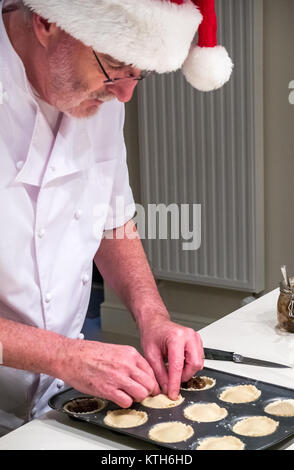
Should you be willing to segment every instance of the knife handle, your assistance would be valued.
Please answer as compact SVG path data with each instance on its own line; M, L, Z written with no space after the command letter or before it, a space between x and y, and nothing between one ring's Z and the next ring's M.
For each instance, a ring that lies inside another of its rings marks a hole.
M234 361L233 360L233 352L230 352L216 349L208 348L204 348L205 359L218 360Z

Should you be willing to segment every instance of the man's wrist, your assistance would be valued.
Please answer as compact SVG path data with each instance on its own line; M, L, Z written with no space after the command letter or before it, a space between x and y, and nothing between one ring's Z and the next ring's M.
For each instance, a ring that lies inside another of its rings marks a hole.
M52 376L58 378L63 378L65 372L68 368L74 359L75 355L78 354L79 344L82 344L82 340L68 338L60 335L57 341L55 354L54 355L55 358L54 363L51 364L53 373Z
M142 305L136 309L133 310L133 316L134 316L139 329L141 331L152 322L152 326L156 323L160 323L163 321L170 321L170 316L165 306L160 303L160 304L155 303L153 304L149 302L148 305Z

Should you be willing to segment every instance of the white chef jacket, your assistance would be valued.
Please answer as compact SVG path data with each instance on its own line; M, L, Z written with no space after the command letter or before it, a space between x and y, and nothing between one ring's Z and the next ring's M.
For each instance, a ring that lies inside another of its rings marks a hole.
M134 216L135 206L132 192L130 187L123 134L124 114L124 105L116 100L104 103L95 117L77 120L63 115L58 133L55 138L37 103L27 79L23 64L10 43L2 18L2 2L0 2L0 216L1 229L0 244L0 316L8 319L59 333L70 338L78 338L87 312L91 288L92 262L100 244L103 231L123 225ZM47 411L47 400L62 387L62 382L42 374L36 374L0 366L0 435ZM116 196L121 202L116 206Z

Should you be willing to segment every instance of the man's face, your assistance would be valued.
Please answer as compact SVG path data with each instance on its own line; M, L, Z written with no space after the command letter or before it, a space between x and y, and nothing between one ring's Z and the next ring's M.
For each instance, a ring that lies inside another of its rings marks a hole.
M102 104L107 101L117 98L119 101L126 102L130 100L137 82L130 79L124 79L129 76L130 68L104 54L99 54L99 58L107 74L112 78L125 78L112 84L105 84L106 77L97 62L91 48L87 47L62 31L61 30L59 39L48 46L48 74L46 70L46 100L61 111L71 116L79 118L89 117L96 114ZM137 69L132 68L131 72L138 77L141 72Z

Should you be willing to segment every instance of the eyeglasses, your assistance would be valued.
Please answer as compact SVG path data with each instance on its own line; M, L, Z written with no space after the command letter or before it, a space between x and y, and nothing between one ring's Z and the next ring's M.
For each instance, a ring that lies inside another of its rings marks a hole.
M152 74L154 72L150 71L141 71L140 76L136 78L132 72L129 76L121 78L110 78L110 77L103 66L96 52L93 49L93 53L102 71L106 78L105 82L103 83L109 84L113 84L120 80L126 80L141 81Z

